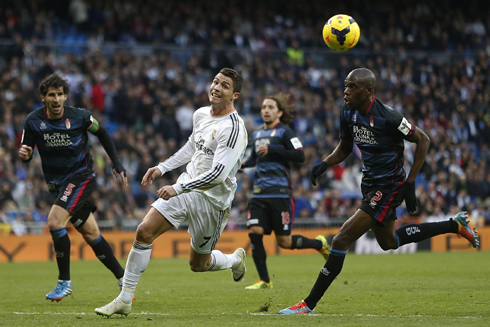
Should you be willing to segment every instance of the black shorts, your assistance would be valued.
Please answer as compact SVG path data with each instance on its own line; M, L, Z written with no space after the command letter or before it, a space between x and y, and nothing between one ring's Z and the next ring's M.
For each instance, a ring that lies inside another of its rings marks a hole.
M96 211L97 207L88 200L95 189L96 183L95 178L95 174L91 173L87 173L83 174L77 174L67 181L57 192L54 204L62 207L72 215L71 221L75 228L81 227L86 221L91 213Z
M377 221L380 225L384 225L384 221L397 219L396 212L397 207L402 203L403 199L401 192L400 193L403 182L398 182L393 184L380 186L361 186L363 197L361 206L359 208L367 213Z
M293 224L294 216L294 200L290 198L252 198L248 204L247 227L256 226L263 227L265 235L270 235L273 230L276 235L290 235Z

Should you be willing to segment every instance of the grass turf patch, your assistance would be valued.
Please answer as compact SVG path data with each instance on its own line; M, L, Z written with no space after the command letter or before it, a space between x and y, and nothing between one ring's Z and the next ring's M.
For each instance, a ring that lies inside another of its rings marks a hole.
M278 326L321 325L346 326L487 326L490 319L490 285L488 276L490 269L490 252L471 252L437 253L420 252L415 254L360 255L348 254L342 272L319 303L313 316L282 316L275 314L280 310L296 303L307 296L324 262L320 255L267 256L268 271L274 276L274 289L248 290L243 289L258 279L251 255L247 259L248 273L240 284L233 282L230 271L199 273L191 273L186 259L153 259L140 280L132 313L127 317L115 315L109 319L95 315L94 309L109 302L119 294L118 282L103 265L96 261L72 262L73 294L58 303L45 300L45 295L57 284L56 262L0 264L0 276L2 295L0 303L0 326L152 326Z

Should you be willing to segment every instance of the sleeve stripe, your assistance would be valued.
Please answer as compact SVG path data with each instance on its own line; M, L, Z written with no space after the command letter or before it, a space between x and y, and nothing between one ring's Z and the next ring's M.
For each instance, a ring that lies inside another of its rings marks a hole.
M415 125L413 124L412 123L412 127L410 131L409 136L412 135L415 129Z
M239 130L239 126L238 119L236 114L233 114L229 117L231 118L233 127L232 130L230 137L227 143L227 146L233 149L235 146L238 138Z
M224 169L224 165L220 164L217 164L213 171L210 172L205 176L201 179L190 183L185 183L183 184L183 188L188 190L199 187L203 186L210 183L216 179Z
M222 164L218 163L214 169L201 179L190 183L183 183L182 186L184 190L190 190L196 188L201 187L207 184L209 184L217 178L225 168Z

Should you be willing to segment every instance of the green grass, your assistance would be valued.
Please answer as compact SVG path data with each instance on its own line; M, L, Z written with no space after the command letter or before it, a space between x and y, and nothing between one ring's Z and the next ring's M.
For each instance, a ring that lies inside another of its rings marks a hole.
M98 261L72 262L73 294L58 303L45 300L44 295L54 287L57 273L55 263L28 263L0 264L0 287L2 299L0 303L0 326L187 326L433 326L488 326L490 319L490 252L465 252L461 253L425 253L394 255L348 255L343 270L317 307L317 314L310 316L279 316L275 312L297 302L307 296L323 263L320 255L268 256L268 266L274 282L274 289L253 291L243 289L258 278L251 256L247 257L248 273L243 282L233 283L230 271L210 273L191 273L186 259L153 259L140 281L132 313L127 317L116 315L108 319L94 314L94 308L111 301L119 292L116 281ZM269 312L262 311L269 306Z

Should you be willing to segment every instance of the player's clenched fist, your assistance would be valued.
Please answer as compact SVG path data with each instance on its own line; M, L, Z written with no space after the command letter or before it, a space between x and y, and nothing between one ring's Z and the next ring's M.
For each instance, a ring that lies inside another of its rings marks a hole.
M19 150L19 157L20 159L25 161L29 160L32 155L33 151L33 148L27 145L22 145L20 149Z

